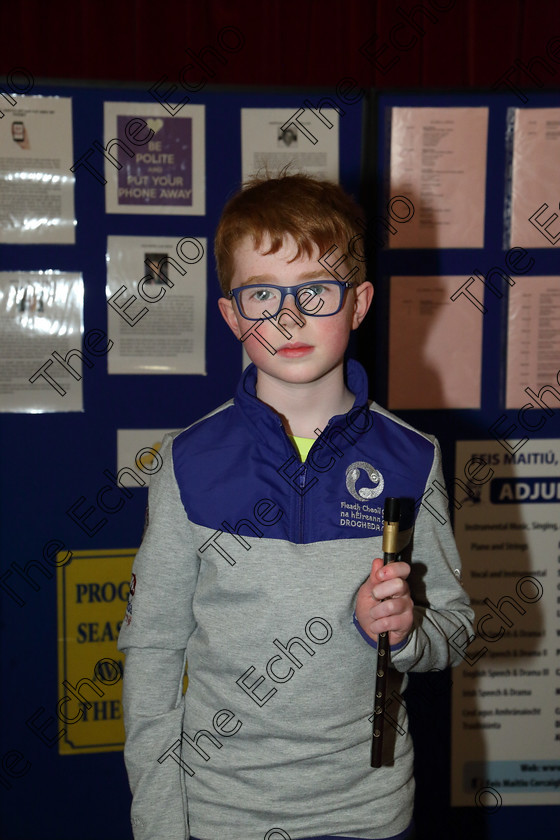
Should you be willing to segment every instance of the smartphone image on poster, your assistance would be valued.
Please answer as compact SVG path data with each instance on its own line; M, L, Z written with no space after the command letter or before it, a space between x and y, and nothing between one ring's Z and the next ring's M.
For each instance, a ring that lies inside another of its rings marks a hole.
M23 142L25 138L25 134L24 123L21 121L12 121L12 137L15 142Z

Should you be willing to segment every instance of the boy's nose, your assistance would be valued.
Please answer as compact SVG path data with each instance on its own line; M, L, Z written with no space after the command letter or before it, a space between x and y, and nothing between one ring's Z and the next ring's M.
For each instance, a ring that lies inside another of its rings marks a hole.
M284 300L284 306L279 310L274 319L277 324L285 329L285 324L280 323L283 316L287 316L290 318L292 326L304 327L306 322L304 314L299 310L295 304L295 296L289 293ZM286 304L288 297L294 298L294 303L289 308Z

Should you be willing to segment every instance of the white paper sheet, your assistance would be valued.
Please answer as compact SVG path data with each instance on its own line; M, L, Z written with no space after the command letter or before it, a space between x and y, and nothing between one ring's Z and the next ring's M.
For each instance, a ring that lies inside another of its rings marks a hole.
M506 408L510 409L522 407L530 402L530 397L525 392L525 388L531 388L537 395L543 386L551 386L559 390L557 375L560 365L560 277L531 277L515 278L515 284L509 291L507 372L506 393ZM552 397L547 397L551 408L559 408L560 404Z
M75 240L74 189L75 177L70 168L73 164L72 131L72 106L70 98L30 96L21 96L14 107L0 125L0 242L20 244L73 244Z
M452 703L452 806L560 805L558 660L560 623L557 608L560 483L559 478L560 440L528 440L512 457L497 440L458 442L455 474L474 495L455 485L455 499L461 506L455 513L455 534L463 566L463 582L475 610L475 639L467 646L464 632L454 640L464 660L453 672Z
M117 474L122 469L126 469L120 480L121 486L132 487L142 486L141 481L147 486L149 482L150 475L158 471L160 461L157 457L164 435L173 430L165 429L117 429ZM129 471L137 474L139 480L135 480Z
M339 114L333 109L323 109L321 113L332 125L331 129L308 109L298 119L305 129L317 142L315 144L298 125L293 125L282 132L282 126L296 114L298 109L288 108L268 109L242 108L242 176L244 181L257 174L267 171L273 174L290 164L290 172L304 172L337 182L339 178Z
M68 357L70 351L82 352L83 312L83 283L81 275L55 271L37 272L0 272L0 310L2 325L0 332L0 411L25 413L83 411L82 378L87 367L74 352ZM90 365L96 361L89 358Z
M105 159L106 199L106 213L186 215L205 215L205 105L185 105L178 116L163 116L161 106L156 104L105 102L104 107L104 136L105 148L116 137L122 145L112 147L111 155L117 159L120 169L113 162Z
M542 248L553 247L560 243L560 108L550 109L515 109L514 124L511 197L511 245Z
M484 246L484 234L488 108L442 108L393 108L391 119L390 170L390 196L405 195L415 206L414 218L398 228L398 236L388 238L388 248L479 248Z
M107 284L109 336L116 343L109 356L109 374L205 374L205 349L207 250L206 238L185 237L181 239L154 237L109 236L108 241L107 266L108 272ZM158 274L157 265L164 265L163 272L172 283L170 288Z
M480 408L482 336L482 314L474 307L459 307L449 298L461 283L462 278L450 276L428 277L392 277L390 285L389 378L389 408L399 409Z

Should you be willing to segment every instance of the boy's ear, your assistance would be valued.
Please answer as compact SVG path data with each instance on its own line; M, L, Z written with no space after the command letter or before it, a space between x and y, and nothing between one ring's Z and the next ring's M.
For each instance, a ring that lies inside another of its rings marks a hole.
M241 333L240 327L233 306L233 300L225 297L218 298L218 307L224 319L236 337L236 338L240 339Z
M369 309L373 299L374 291L372 283L368 281L366 281L355 288L355 297L352 324L352 329L358 329L357 328L363 320Z

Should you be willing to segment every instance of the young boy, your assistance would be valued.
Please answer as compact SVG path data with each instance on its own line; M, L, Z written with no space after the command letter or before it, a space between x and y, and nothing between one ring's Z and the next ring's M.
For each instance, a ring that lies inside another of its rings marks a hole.
M350 331L358 327L372 302L373 288L349 253L357 253L359 210L337 185L295 175L254 181L227 204L218 227L215 249L223 298L218 302L222 315L251 358L233 399L185 430L166 437L161 453L165 463L149 487L149 524L134 564L130 603L118 644L126 654L124 697L126 732L125 758L133 794L132 823L138 840L296 840L300 838L408 838L412 836L413 754L402 698L392 703L385 767L370 767L377 634L389 631L391 666L387 696L403 695L408 671L443 669L461 658L448 639L471 631L472 612L460 583L460 566L450 526L419 502L434 479L442 480L438 444L368 400L365 371L355 361L343 361ZM382 505L387 495L417 500L412 561L382 567ZM183 672L188 659L189 689L182 695Z

